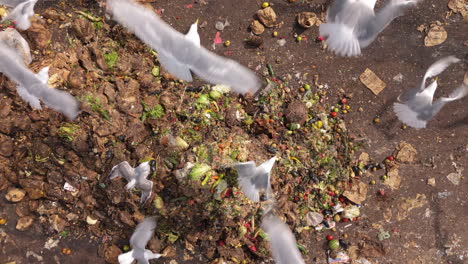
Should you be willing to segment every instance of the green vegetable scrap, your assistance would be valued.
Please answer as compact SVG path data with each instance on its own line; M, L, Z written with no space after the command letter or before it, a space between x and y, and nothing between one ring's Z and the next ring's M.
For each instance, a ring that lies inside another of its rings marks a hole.
M75 133L79 128L79 126L75 124L68 123L64 123L58 130L58 135L66 140L70 142L73 141Z
M119 57L117 52L115 51L114 51L107 53L103 54L105 61L109 68L113 68L115 65Z
M110 120L110 115L108 111L104 109L103 108L100 102L99 98L98 98L93 95L86 95L84 99L84 101L90 104L92 110L95 112L99 113L104 119L109 120Z
M203 176L211 170L211 167L208 165L204 163L196 163L188 175L188 178L192 180L196 181L200 180L202 176Z

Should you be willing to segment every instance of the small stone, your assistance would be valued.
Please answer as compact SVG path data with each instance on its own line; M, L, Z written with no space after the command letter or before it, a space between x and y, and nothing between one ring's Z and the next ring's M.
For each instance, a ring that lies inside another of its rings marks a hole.
M316 24L316 23L318 20L317 16L315 13L311 12L302 12L298 14L297 20L298 24L302 27L305 28L309 28Z
M267 27L272 27L276 25L276 22L277 16L275 12L271 7L268 7L257 11L257 13L256 13L260 21Z
M257 20L253 20L250 25L250 28L253 34L254 33L256 35L260 35L265 31L265 27Z
M16 229L20 231L24 231L28 229L33 223L33 219L34 220L32 216L25 216L20 218L19 217L16 227Z
M436 182L435 178L430 178L427 180L427 184L433 187L435 187L436 183Z
M5 196L6 199L11 202L19 202L23 199L26 194L26 191L21 189L15 188L10 188Z

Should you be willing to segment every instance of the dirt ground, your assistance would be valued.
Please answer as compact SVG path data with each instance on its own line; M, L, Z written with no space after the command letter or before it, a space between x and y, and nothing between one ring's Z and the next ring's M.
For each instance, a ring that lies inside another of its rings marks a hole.
M104 13L94 1L48 1L38 4L36 12L44 17L37 23L51 32L51 42L37 40L37 36L43 36L44 28L29 29L24 35L32 45L34 59L30 67L35 70L51 64L51 75L58 74L57 83L82 101L83 113L73 123L51 110L33 111L17 96L14 84L3 77L0 92L1 137L0 170L0 218L7 221L0 226L0 263L115 263L115 257L127 244L136 223L146 215L158 215L158 228L148 247L155 251L165 251L167 256L150 263L221 263L221 257L227 263L273 263L265 242L255 238L234 238L235 226L249 218L258 220L258 207L250 203L233 187L231 171L222 171L221 165L237 146L236 159L263 161L275 154L281 159L272 179L274 191L284 208L280 209L302 247L306 263L327 263L327 234L345 240L354 263L428 263L468 263L468 215L467 190L468 140L468 110L466 98L449 104L423 129L404 128L392 111L392 104L401 92L419 85L426 69L441 56L454 55L464 61L451 67L439 76L437 96L447 95L463 81L468 59L468 25L459 13L448 14L447 0L425 0L390 24L359 58L340 58L323 49L321 42L315 41L318 35L317 25L305 30L296 25L296 15L306 10L319 14L326 10L326 1L298 0L293 3L283 0L270 1L281 23L260 35L263 42L258 48L247 45L245 40L251 35L247 28L262 3L258 1L200 0L160 0L150 4L176 29L184 33L198 17L201 44L210 50L216 33L215 22L228 20L230 24L221 32L220 37L231 42L230 46L217 45L214 52L236 60L269 79L268 64L289 89L279 87L259 101L230 94L219 106L220 121L206 121L197 101L206 90L196 91L204 83L198 80L191 84L180 84L162 71L157 83L152 73L155 57L136 38L109 19L99 25ZM382 180L385 170L365 171L359 180L367 186L367 197L361 204L359 220L337 223L336 231L305 229L296 197L297 186L291 187L294 171L301 171L303 164L314 168L315 156L299 151L310 147L309 140L317 135L308 124L310 112L305 126L287 137L289 122L282 117L289 103L306 97L301 87L306 83L319 93L324 105L314 106L313 111L327 113L341 98L346 98L351 108L347 114L339 113L337 120L343 120L348 131L333 144L346 146L349 139L358 147L350 156L351 162L341 158L337 166L353 166L362 152L368 153L371 162L384 164L387 156L397 156L397 147L402 142L409 143L417 152L413 161L386 162L387 166L398 171L386 181ZM139 193L124 193L124 180L109 181L106 177L113 165L126 159L133 165L148 157L154 157L158 163L154 191L164 205L152 204L138 209ZM210 145L206 160L218 174L224 174L232 194L222 191L221 199L213 200L213 190L180 184L173 175L188 162L200 161L204 143ZM418 26L440 21L449 35L442 45L424 47L425 33L417 30ZM368 67L386 83L386 88L376 96L360 82L359 77ZM173 151L164 136L167 131L182 136L191 145L187 151ZM5 196L11 187L26 189L28 195L19 203L8 202ZM256 121L250 126L228 117L241 108ZM152 118L140 101L148 107L163 105L165 112L163 118ZM33 222L24 232L16 229L18 218L30 217ZM246 213L230 218L227 212L239 204ZM81 187L77 195L62 189L65 182ZM108 55L117 52L119 60L111 67ZM459 172L459 184L454 184L447 176ZM86 222L87 215L99 221L96 226ZM295 153L302 163L287 162ZM75 10L89 11L89 17L78 14ZM283 47L277 43L282 37L287 41ZM400 81L394 79L399 73L404 78ZM378 239L386 231L390 237ZM70 249L71 254L64 254L62 249ZM140 121L145 112L149 119ZM303 36L297 43L295 34ZM248 157L239 158L243 151ZM377 9L385 2L378 1Z

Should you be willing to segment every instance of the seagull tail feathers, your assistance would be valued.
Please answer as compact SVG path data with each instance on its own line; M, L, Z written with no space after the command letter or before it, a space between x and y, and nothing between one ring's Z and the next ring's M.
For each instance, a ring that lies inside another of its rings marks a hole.
M418 113L409 108L406 104L396 103L394 103L393 108L393 109L399 120L407 125L412 127L415 128L425 128L427 122L418 118Z
M126 253L120 254L118 257L119 264L131 264L134 260L133 255L132 257L133 251L132 249L131 251L130 251Z
M337 54L341 56L357 56L361 54L361 50L360 45L358 38L354 34L352 29L343 24L335 23L327 23L325 24L321 24L319 29L320 31L320 35L326 37L326 43L329 49Z

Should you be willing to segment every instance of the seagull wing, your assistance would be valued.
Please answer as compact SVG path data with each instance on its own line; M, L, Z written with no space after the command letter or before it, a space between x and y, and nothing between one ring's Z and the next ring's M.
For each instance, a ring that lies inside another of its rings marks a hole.
M10 7L14 7L20 4L21 3L28 1L30 0L0 0L0 5L4 5Z
M256 182L257 169L254 161L248 161L250 162L238 163L235 166L238 176L238 182L239 186L247 197L251 200L255 202L259 202L260 197L259 192L260 191Z
M148 242L152 237L154 233L154 231L156 227L156 221L155 217L148 217L138 224L135 230L130 239L130 245L131 245L133 249L139 249L144 250Z
M460 61L460 59L459 59L454 56L447 56L437 61L430 66L427 70L425 74L422 82L420 86L420 91L424 90L426 88L425 84L427 79L438 75L444 71L447 67L454 63L456 63Z
M3 44L0 44L0 71L8 77L26 89L28 93L40 99L49 107L62 113L72 120L78 115L79 105L75 98L66 92L51 88L44 84L24 65L18 62L12 54L16 54L14 51Z
M340 3L342 1L338 0L334 2L331 8L335 16L331 21L320 25L319 29L320 31L320 35L326 37L326 43L330 50L341 56L357 56L361 54L361 49L359 40L356 34L359 33L360 25L361 21L366 21L374 15L374 10L359 1L343 1L345 3Z
M113 179L117 177L122 176L128 181L130 181L136 178L135 171L135 169L126 161L124 161L120 163L112 168L110 175L110 179Z
M330 6L328 10L327 11L327 23L331 23L336 22L339 18L338 16L340 15L342 11L345 12L347 11L344 11L346 8L352 1L348 0L335 0Z
M427 79L438 75L443 72L446 68L452 64L461 61L454 56L447 56L437 61L430 66L427 70L424 76L419 88L415 88L407 91L403 93L396 99L400 102L407 102L413 100L417 94L423 92L426 88L430 90L434 87L430 86L434 83L426 87L426 81ZM433 97L433 92L432 95Z
M27 30L31 25L29 18L34 15L34 7L37 1L38 0L29 0L21 3L14 7L13 10L1 21L10 20L15 21L16 23L16 27L22 30Z
M381 33L396 17L401 16L406 9L410 3L415 3L415 1L390 1L387 5L377 12L377 14L367 21L363 21L362 28L358 36L360 41L361 47L366 47L375 40L379 33Z
M254 92L260 88L261 83L257 76L250 70L236 62L219 56L210 52L202 47L198 47L179 32L175 30L159 18L155 13L132 1L128 0L108 0L108 7L112 14L114 19L136 34L141 40L154 49L160 54L160 62L170 73L178 77L187 81L192 81L189 69L206 81L215 84L223 84L231 86L234 91L239 93Z
M432 119L445 105L446 103L457 100L461 99L466 96L468 95L468 86L463 84L458 88L456 89L448 96L450 97L443 97L434 102L430 108L430 110L421 114L420 113L420 118L428 120Z
M17 91L18 95L22 98L22 100L28 103L33 109L40 110L42 109L39 99L33 95L30 94L23 86L19 85L17 87Z
M411 108L406 104L400 103L394 103L393 108L393 109L399 120L407 125L412 127L415 128L425 128L427 123L425 120L421 120L419 117L419 112L417 112Z
M200 77L211 84L222 84L230 86L232 90L240 94L244 94L249 92L253 94L260 88L262 84L258 77L251 70L235 61L217 55L200 46L196 52L200 55L197 57L187 57L190 61L191 70Z
M269 236L270 249L275 260L277 264L288 264L292 263L299 264L305 264L305 263L297 247L296 239L288 226L279 220L276 216L272 214L267 214L263 220L261 226Z

